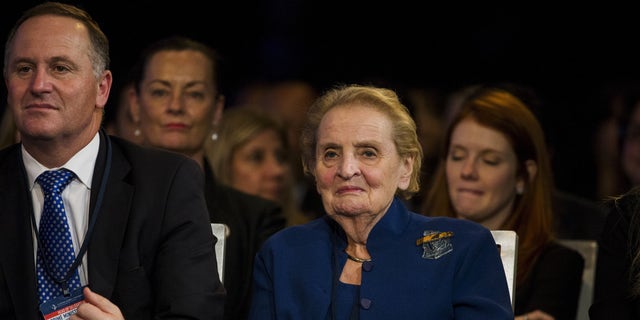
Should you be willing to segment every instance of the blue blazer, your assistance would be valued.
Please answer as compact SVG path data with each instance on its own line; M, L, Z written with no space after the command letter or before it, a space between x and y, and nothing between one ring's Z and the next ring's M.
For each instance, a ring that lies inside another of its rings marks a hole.
M489 230L476 223L464 220L440 217L427 217L408 211L400 199L394 199L390 209L370 232L367 245L372 261L363 263L362 280L359 293L359 318L365 320L374 319L514 319L506 279L497 247ZM344 251L347 243L343 230L330 217L322 217L304 225L288 227L269 238L256 257L254 269L253 299L249 319L335 319L332 309L335 286L347 257ZM425 231L452 232L451 236L425 246L417 244L417 240L423 237ZM436 258L427 258L423 255L436 254L443 254Z

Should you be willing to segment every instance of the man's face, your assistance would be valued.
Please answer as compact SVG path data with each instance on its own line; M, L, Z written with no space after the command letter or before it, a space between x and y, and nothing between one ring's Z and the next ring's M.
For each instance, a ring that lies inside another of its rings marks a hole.
M97 77L94 73L92 62L89 57L91 45L86 27L75 19L51 15L31 17L19 27L10 49L5 80L8 92L8 104L14 114L17 127L25 144L38 141L59 141L86 140L93 137L99 128L102 115L102 109L106 103L111 82L110 73L106 72L108 76L106 82L104 75Z

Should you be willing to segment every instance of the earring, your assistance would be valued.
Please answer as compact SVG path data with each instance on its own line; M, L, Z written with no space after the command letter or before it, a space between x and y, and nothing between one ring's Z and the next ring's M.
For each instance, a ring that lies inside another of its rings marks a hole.
M134 136L138 137L139 136L141 135L141 132L139 128L136 128L134 131Z
M217 132L213 132L211 136L211 140L214 141L216 141L218 139L218 135Z
M518 195L522 195L524 192L524 187L518 186L516 188L516 194Z

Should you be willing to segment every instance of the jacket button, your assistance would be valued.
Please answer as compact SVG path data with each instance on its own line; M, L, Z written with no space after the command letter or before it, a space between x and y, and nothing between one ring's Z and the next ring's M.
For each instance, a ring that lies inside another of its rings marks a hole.
M368 310L371 306L372 301L369 299L365 298L361 298L360 300L360 304L362 308Z

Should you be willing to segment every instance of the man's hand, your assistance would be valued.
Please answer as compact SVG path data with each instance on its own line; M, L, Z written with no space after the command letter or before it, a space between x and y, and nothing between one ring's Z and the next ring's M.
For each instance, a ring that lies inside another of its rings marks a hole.
M536 310L534 311L529 313L523 314L525 315L515 317L515 320L554 320L554 317L540 310Z
M116 320L124 320L124 317L118 307L107 299L100 295L91 291L87 285L83 290L85 301L79 305L76 313L70 317L70 320L89 320L93 319Z

